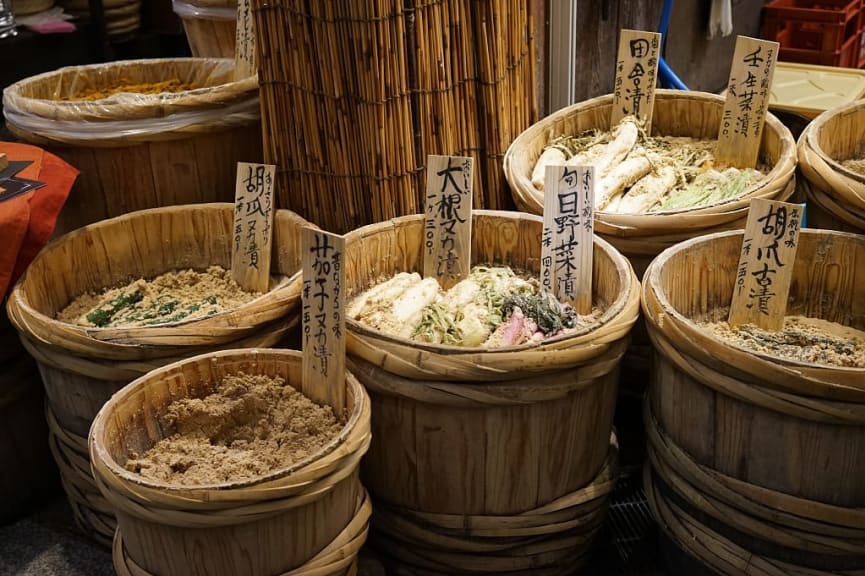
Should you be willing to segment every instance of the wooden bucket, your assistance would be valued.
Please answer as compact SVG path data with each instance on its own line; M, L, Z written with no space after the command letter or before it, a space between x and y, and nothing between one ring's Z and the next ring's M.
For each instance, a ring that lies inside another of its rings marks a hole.
M109 400L94 421L89 441L93 469L99 488L117 512L118 529L114 547L115 567L120 574L248 575L347 575L365 538L371 506L359 478L359 464L370 443L370 401L362 387L350 373L346 374L346 424L338 436L322 449L294 465L251 480L189 487L151 480L124 469L130 450L141 454L172 431L164 430L159 418L171 402L181 398L198 398L209 394L222 377L240 372L282 377L299 391L302 380L302 354L296 351L251 349L223 351L202 355L160 368L131 383Z
M278 210L275 217L272 272L283 279L270 291L243 306L212 316L153 327L122 329L80 327L55 320L56 313L81 293L125 282L131 278L150 277L179 268L201 268L216 264L229 268L234 208L232 204L201 204L140 211L84 227L52 241L38 255L10 294L7 309L25 347L38 363L47 400L50 443L78 523L87 532L107 545L114 534L110 510L93 484L85 441L94 417L111 395L133 380L154 369L181 359L216 349L273 346L300 320L297 311L300 299L300 235L307 222L291 212Z
M35 362L28 356L19 343L15 330L4 315L0 313L0 525L13 521L27 512L37 501L57 488L57 470L48 447L46 422L43 413L44 394L39 383L39 374Z
M807 223L812 227L859 233L865 233L865 176L842 166L841 161L858 157L865 157L865 141L862 137L862 127L865 122L865 103L859 101L825 111L810 123L800 137L798 147L800 169L808 184L805 188L808 202Z
M173 10L182 20L185 33L193 56L198 57L234 58L236 41L237 0L172 0Z
M596 212L595 231L630 259L639 277L654 257L666 248L686 239L717 231L744 228L749 201L753 198L786 199L793 193L795 186L796 144L788 128L772 114L768 113L761 143L760 158L772 168L764 180L754 185L738 198L711 206L653 214L632 215ZM536 190L531 181L532 170L547 143L561 135L575 135L592 128L609 129L612 95L608 94L567 107L552 114L531 126L515 139L505 154L504 171L518 207L528 213L543 214L543 192ZM685 136L706 139L717 138L725 98L714 94L693 91L657 90L652 125L652 135Z
M643 310L656 355L652 384L648 396L647 431L651 469L646 492L659 494L654 503L657 518L678 544L723 574L858 574L865 569L865 424L865 368L835 368L779 359L727 344L697 326L696 321L724 319L722 309L731 300L743 235L738 231L710 235L685 242L662 253L647 270L643 290ZM787 313L821 318L865 330L865 237L838 232L803 230L800 236ZM759 570L746 560L752 556L761 562ZM730 554L743 555L741 562L731 564Z
M58 155L81 171L54 229L57 235L87 224L142 209L192 203L234 201L236 161L262 161L257 77L233 81L233 60L183 58L127 61L64 68L17 82L4 91L3 104L8 129L19 138ZM123 94L95 101L56 101L94 89L103 89L135 82L151 83L177 79L196 88L182 92L146 95Z
M593 516L559 503L580 500L602 472L607 457L617 387L618 367L638 312L638 282L628 262L603 240L595 239L593 275L594 303L605 310L598 324L570 336L553 338L534 346L490 349L420 344L376 331L347 319L349 366L373 397L373 444L364 462L363 477L391 525L379 524L378 534L408 538L406 524L415 526L410 546L401 550L402 560L419 569L430 567L418 559L434 540L437 553L468 553L472 559L453 559L452 570L486 566L494 573L503 564L487 563L494 548L460 548L456 540L479 541L501 537L473 526L471 519L511 527L510 541L511 571L525 565L520 551L547 549L526 547L540 541L551 547L535 561L561 567L564 538L571 538L570 555L583 553L591 540ZM424 218L418 214L360 228L347 236L345 261L348 297L397 272L422 270ZM535 273L539 273L542 221L539 217L512 212L474 211L472 231L472 262L506 264ZM448 531L454 517L466 520L465 530L458 534ZM379 544L388 553L394 553L387 537ZM600 509L607 494L594 492ZM424 529L442 536L435 541Z

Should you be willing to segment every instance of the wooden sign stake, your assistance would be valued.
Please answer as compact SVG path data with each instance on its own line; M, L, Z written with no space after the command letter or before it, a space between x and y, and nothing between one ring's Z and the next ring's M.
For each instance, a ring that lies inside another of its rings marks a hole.
M302 300L302 390L305 396L318 403L331 406L338 417L345 411L345 271L344 265L345 245L344 237L313 228L305 228L302 235L302 275L303 279Z
M235 63L234 76L235 80L247 78L257 73L254 18L251 9L251 0L237 0L237 7Z
M756 168L762 134L769 103L774 72L779 46L777 42L739 36L737 39L719 131L717 148L715 152L717 166L732 166L740 168Z
M561 301L570 303L578 314L589 315L592 310L593 224L594 166L577 167L549 166L546 168L545 189L544 222L542 236L541 282L543 288L550 291Z
M274 178L275 166L240 162L237 169L234 220L231 264L232 278L245 290L255 292L264 292L269 289L271 260L272 234L274 217Z
M661 39L662 35L658 33L623 29L620 33L611 114L611 127L615 127L625 116L632 115L640 121L648 134L651 130Z
M801 219L801 205L763 199L751 200L728 320L728 324L734 328L743 324L753 324L762 329L776 331L783 328L791 279L797 250Z
M471 246L473 162L472 157L459 157L430 155L427 159L423 276L437 278L445 290L469 275L471 264Z
M8 166L8 159L6 153L0 153L0 171L5 170Z

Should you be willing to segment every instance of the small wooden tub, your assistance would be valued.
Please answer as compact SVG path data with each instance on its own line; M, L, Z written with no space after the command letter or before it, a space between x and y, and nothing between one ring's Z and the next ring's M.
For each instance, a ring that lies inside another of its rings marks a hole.
M84 227L52 241L39 254L11 292L6 310L26 349L37 361L46 393L51 445L79 526L105 543L109 543L114 531L112 512L93 484L85 440L95 415L114 392L151 370L183 358L218 349L274 346L299 319L297 312L300 300L300 235L307 222L289 211L276 211L272 273L282 278L270 291L241 307L208 317L143 328L89 328L57 321L56 314L80 294L182 268L204 269L212 264L230 268L234 205L222 203L170 207L137 212Z
M860 233L865 233L865 176L843 166L840 162L848 159L865 157L865 139L862 135L862 130L865 125L865 103L860 101L825 111L812 121L800 137L798 147L800 169L805 178L805 189L808 207L807 219L810 227Z
M194 57L234 58L236 41L237 0L172 0L173 10L182 20L187 40Z
M415 568L456 575L469 571L505 573L573 566L585 553L603 516L605 499L612 486L610 436L617 389L618 367L638 312L638 282L628 262L603 240L595 239L593 274L594 302L605 311L597 324L578 333L550 339L536 346L490 349L427 345L383 334L348 319L349 366L373 398L373 444L363 466L364 479L377 501L374 523L378 548ZM409 216L358 229L347 236L346 273L349 297L398 272L422 270L424 216ZM473 217L472 262L506 264L535 273L539 273L542 221L539 217L511 212L475 211Z
M726 343L697 326L698 321L723 319L721 308L730 304L743 237L742 231L713 234L685 242L662 253L647 269L643 290L643 310L656 353L654 376L647 400L647 430L651 468L647 476L647 491L658 521L677 544L721 573L747 574L835 574L865 570L865 402L865 369L813 365L764 355ZM865 328L865 237L838 232L802 230L794 271L787 313L821 318L860 330Z
M350 573L366 536L371 507L359 477L359 464L370 443L370 405L368 396L353 375L346 373L346 424L336 439L303 461L249 481L188 487L151 480L124 469L130 451L140 454L171 433L159 422L168 405L179 398L199 398L208 395L223 377L240 372L281 378L300 391L303 356L297 351L252 349L222 351L198 356L157 369L131 383L108 401L93 422L89 443L94 473L100 490L117 512L118 528L114 546L114 564L119 574L182 574L192 576L251 576L289 574L301 576L342 576Z
M4 90L3 103L6 125L18 138L53 152L80 170L80 174L60 215L54 232L58 235L87 224L139 210L171 205L233 201L237 161L253 162L262 160L262 148L257 76L234 81L232 59L181 58L125 61L63 68L19 81ZM194 88L176 93L148 94L121 94L93 101L62 101L57 98L72 98L94 89L102 90L132 83L150 84L176 79Z

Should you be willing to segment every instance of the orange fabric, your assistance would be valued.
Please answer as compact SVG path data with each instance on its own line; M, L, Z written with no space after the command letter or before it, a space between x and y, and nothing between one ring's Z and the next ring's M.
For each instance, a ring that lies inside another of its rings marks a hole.
M0 142L0 152L6 153L9 161L27 160L34 162L15 176L45 182L46 186L0 201L0 301L4 298L10 288L45 244L53 232L57 217L65 202L79 171L57 157L37 147L18 143Z

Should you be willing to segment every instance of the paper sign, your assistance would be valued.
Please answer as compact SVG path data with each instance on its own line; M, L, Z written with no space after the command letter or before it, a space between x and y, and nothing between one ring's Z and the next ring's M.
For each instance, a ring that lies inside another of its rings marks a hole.
M251 0L237 0L236 42L234 75L237 80L252 76L257 72L254 19L251 8Z
M274 178L275 166L239 162L237 172L234 219L234 236L232 246L232 277L245 290L258 292L268 291L270 276L272 234L274 214Z
M662 34L654 32L647 32L623 29L620 34L611 115L611 127L615 127L624 116L633 115L642 122L646 131L650 133L654 104L654 96L657 79L658 64Z
M754 198L751 202L740 256L728 321L731 327L747 324L753 324L762 329L778 331L783 327L792 273L796 255L802 212L802 205Z
M427 161L424 244L424 277L436 277L445 290L469 275L471 263L471 224L473 168L473 158L429 155Z
M579 167L547 166L545 176L545 190L544 221L542 235L541 286L552 292L560 301L570 303L578 314L590 314L592 309L593 210L594 188L594 166Z
M345 243L344 237L316 229L305 228L302 237L302 275L303 279L302 300L302 331L303 369L302 391L309 398L319 403L331 406L337 415L341 415L345 408L345 311L344 300L345 272L344 265Z
M740 168L756 168L761 139L769 104L772 83L779 46L777 42L738 36L735 48L725 103L723 110L715 155L717 166L734 166Z

